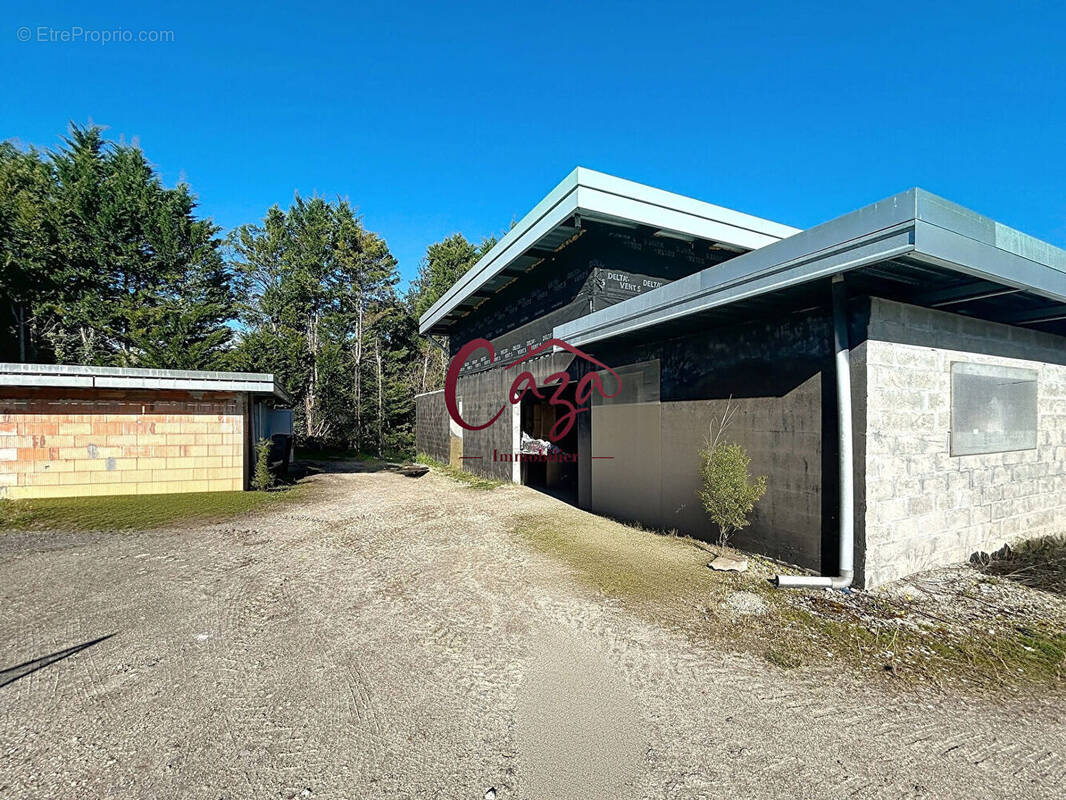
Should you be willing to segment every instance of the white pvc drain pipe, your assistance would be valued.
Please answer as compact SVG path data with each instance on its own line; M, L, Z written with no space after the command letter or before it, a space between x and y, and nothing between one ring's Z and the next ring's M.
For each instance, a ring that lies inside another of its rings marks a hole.
M832 289L832 301L834 336L836 393L838 402L839 464L839 576L776 575L775 586L786 588L817 587L830 588L846 588L852 585L854 572L854 475L853 424L849 341L847 323L847 300L843 274L833 276Z

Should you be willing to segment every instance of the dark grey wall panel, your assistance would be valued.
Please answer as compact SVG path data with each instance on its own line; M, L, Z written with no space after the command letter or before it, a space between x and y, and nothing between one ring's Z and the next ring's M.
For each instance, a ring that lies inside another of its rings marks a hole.
M826 308L727 326L691 330L673 338L590 348L592 355L618 370L628 364L658 359L661 366L661 500L656 513L639 521L703 538L714 538L715 532L696 494L699 484L699 449L706 440L711 421L720 419L730 401L738 410L726 439L743 445L751 458L751 473L768 475L768 489L753 515L752 524L734 538L737 546L828 573L835 569L836 503L837 491L836 426L830 314ZM641 454L619 452L612 470L626 469L624 459L630 459L634 470L640 469ZM593 441L611 441L614 432L594 430ZM594 473L601 462L593 462Z
M512 405L507 401L511 385L517 375L523 370L531 372L540 386L553 373L570 369L576 374L580 371L571 354L545 354L509 370L500 367L459 377L456 394L462 399L463 418L472 424L481 424L488 421L504 404L505 410L492 425L480 431L464 430L463 468L472 473L505 481L512 480L512 462L494 461L494 453L512 453L514 449L512 438Z
M449 458L449 418L444 399L444 391L416 396L416 450L446 463Z
M494 452L510 453L512 449L512 407L507 401L507 393L513 376L502 369L498 368L459 377L456 394L462 399L463 418L471 424L480 425L492 418L503 405L504 411L490 427L477 431L463 430L463 469L478 475L510 482L512 474L512 463L494 461Z
M473 338L487 338L496 346L498 361L513 360L549 338L555 326L650 290L657 283L666 283L728 259L735 254L713 249L705 243L690 243L653 236L648 231L617 228L585 220L582 234L560 250L526 272L515 276L514 281L474 309L454 326L449 336L452 354ZM471 362L464 372L490 368L488 362L479 358Z

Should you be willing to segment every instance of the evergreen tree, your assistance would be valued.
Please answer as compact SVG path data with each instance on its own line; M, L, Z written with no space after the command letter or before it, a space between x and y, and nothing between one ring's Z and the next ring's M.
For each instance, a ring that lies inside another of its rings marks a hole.
M472 244L461 233L456 233L439 242L430 245L409 293L408 300L417 327L417 319L427 311L483 256L497 243L496 237L485 237L479 245ZM442 385L447 366L446 339L427 337L418 340L415 348L420 371L415 380L416 392L434 391Z
M34 329L36 307L55 292L59 267L57 260L57 223L55 209L54 177L50 166L36 150L21 152L9 142L0 143L0 305L0 359L24 362L36 359L38 349Z
M410 291L400 297L396 262L382 237L367 230L348 201L296 196L288 210L272 207L259 224L241 226L231 233L226 250L214 223L196 216L196 201L187 185L166 188L139 148L106 140L100 128L72 126L60 149L50 154L0 143L0 359L190 369L232 369L272 372L295 399L297 436L383 454L410 452L414 437L414 394L440 385L446 361L440 348L418 334L418 320L496 241L489 237L476 246L458 233L430 246Z
M371 436L370 402L365 390L368 376L376 374L367 349L374 340L372 331L384 308L395 301L396 263L382 238L366 230L347 201L330 203L318 197L307 200L297 195L287 212L274 206L260 225L244 225L231 235L233 262L249 300L242 308L243 335L232 362L243 368L274 371L297 401L296 421L302 437L361 448L380 449L380 437Z
M195 200L185 184L167 190L139 148L105 141L99 128L73 126L59 151L44 156L33 150L23 153L8 142L0 152L0 246L3 256L0 295L8 300L19 360L49 359L64 363L159 367L217 367L231 332L225 323L232 318L233 285L221 256L217 226L195 217Z
M418 275L412 283L413 294L415 299L414 310L416 316L422 316L461 277L484 255L496 244L496 237L487 237L478 245L471 244L461 233L457 233L429 246L425 257L420 265Z

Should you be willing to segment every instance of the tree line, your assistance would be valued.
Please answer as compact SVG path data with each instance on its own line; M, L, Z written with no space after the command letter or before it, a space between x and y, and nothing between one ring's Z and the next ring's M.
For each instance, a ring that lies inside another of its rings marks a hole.
M185 182L168 189L138 146L105 139L101 128L73 126L54 152L0 143L0 361L181 369L271 372L293 397L296 434L303 442L380 454L405 453L413 448L414 394L440 387L446 366L445 343L418 336L417 318L497 241L490 236L476 245L458 233L429 246L411 286L401 291L398 267L383 237L367 229L348 200L296 196L287 210L274 205L259 222L240 225L228 234L197 213L196 199Z

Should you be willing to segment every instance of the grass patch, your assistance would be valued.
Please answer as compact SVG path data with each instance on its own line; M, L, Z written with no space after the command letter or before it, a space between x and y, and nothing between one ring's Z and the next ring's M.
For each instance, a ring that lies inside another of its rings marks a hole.
M93 531L139 531L179 524L213 522L269 508L306 495L309 489L305 484L269 492L211 492L8 500L0 500L0 531L20 530Z
M454 467L448 464L441 462L425 453L419 453L416 457L417 462L429 466L432 470L459 482L466 484L475 490L492 490L502 486L505 482L479 476Z
M802 666L802 662L796 654L786 649L782 649L774 647L770 647L764 655L765 659L769 662L783 669L793 669Z
M988 619L939 621L906 602L886 599L876 593L858 592L851 596L835 593L775 589L769 582L778 565L748 554L748 573L720 573L706 567L715 553L739 554L726 548L711 547L686 537L658 534L570 508L549 515L520 515L515 532L535 549L555 557L570 567L578 580L647 619L688 636L692 640L758 656L783 669L845 664L855 671L906 682L925 683L941 687L1009 687L1039 684L1058 689L1066 688L1066 633L1058 620L1020 624L1007 618ZM740 615L725 601L737 591L753 593L765 602L765 614Z

